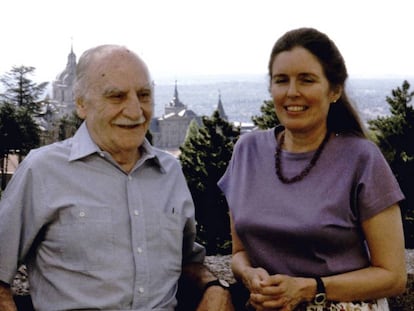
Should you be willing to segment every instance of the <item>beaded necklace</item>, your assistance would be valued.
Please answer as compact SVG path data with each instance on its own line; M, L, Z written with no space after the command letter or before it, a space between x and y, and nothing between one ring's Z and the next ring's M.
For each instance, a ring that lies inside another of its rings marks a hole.
M308 165L297 175L290 178L285 177L282 172L281 151L284 141L285 136L283 131L279 142L277 145L275 153L275 171L277 176L282 183L289 184L301 181L304 177L308 175L311 170L315 165L321 154L330 136L330 132L328 131L322 142L318 147Z

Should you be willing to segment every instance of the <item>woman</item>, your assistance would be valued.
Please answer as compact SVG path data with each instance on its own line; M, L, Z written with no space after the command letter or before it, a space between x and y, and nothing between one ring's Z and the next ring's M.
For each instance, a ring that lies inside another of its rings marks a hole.
M286 33L274 44L269 63L270 89L276 113L281 125L271 130L257 131L241 136L235 148L231 162L219 185L226 196L231 211L233 249L232 268L235 277L244 284L250 294L248 304L256 310L321 310L325 308L332 310L389 310L385 297L401 294L405 290L406 278L402 224L398 202L404 197L392 172L377 146L366 138L363 126L345 93L346 69L343 58L334 43L324 34L312 28L300 28Z

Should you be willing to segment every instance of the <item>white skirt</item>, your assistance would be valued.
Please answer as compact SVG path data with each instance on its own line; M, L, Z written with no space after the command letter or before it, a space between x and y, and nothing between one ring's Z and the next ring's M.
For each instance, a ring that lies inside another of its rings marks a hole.
M318 305L311 302L298 306L295 310L300 311L389 311L388 302L386 298L381 298L383 299L379 299L365 302L366 301L348 302L340 302L326 301L324 304Z

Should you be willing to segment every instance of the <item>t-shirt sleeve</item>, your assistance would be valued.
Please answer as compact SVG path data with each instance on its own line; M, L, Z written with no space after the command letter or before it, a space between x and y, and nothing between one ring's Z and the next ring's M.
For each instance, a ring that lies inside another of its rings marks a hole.
M358 184L355 190L356 193L360 216L361 221L367 220L387 208L399 202L404 199L404 195L401 190L397 180L385 158L378 147L373 143L371 141L367 147L367 152L360 161L358 171Z

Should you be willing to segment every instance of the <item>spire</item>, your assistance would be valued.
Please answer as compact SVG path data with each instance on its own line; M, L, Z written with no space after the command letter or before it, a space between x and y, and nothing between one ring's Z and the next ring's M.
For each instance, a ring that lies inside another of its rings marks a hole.
M219 89L219 98L217 106L217 108L216 108L219 113L220 117L225 120L228 120L228 118L224 110L224 109L221 98L221 93Z
M76 56L74 52L73 51L73 37L71 37L71 47L70 52L68 56L67 65L67 70L72 71L74 71L76 67Z
M175 80L175 85L174 94L173 98L170 103L170 106L175 107L184 107L183 103L179 100L179 97L177 84L177 80Z

